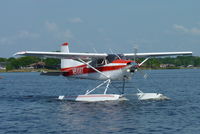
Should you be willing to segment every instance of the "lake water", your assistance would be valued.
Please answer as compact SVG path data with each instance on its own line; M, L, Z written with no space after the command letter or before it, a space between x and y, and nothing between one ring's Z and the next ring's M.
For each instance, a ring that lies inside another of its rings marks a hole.
M145 80L138 71L135 76L127 85L126 93L131 94L137 92L135 88L139 88L145 92L159 92L171 98L171 100L163 101L140 101L129 97L130 101L100 102L91 103L81 102L59 101L56 98L60 95L73 95L84 94L86 90L91 89L96 85L100 83L99 81L85 80L79 80L69 79L62 77L54 77L40 76L39 73L0 73L4 78L0 80L0 133L6 133L10 134L15 133L44 134L44 133L91 134L103 134L107 133L122 134L130 133L145 134L196 134L200 133L200 69L189 69L185 70L153 70L143 71L151 75ZM111 93L118 93L118 89L112 88L108 91ZM127 88L129 87L136 87L134 88ZM96 92L102 92L100 90Z

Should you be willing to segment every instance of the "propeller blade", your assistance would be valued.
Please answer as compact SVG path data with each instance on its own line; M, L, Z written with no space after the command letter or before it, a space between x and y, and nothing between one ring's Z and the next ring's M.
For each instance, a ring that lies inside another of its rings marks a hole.
M136 61L138 48L136 45L134 48L134 61Z
M144 79L147 79L148 78L148 74L143 72L140 68L138 68L139 72L143 75Z

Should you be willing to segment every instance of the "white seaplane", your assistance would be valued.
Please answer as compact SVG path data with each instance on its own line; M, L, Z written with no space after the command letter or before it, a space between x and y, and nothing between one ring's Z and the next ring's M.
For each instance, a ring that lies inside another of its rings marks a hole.
M14 55L29 56L34 56L48 58L56 58L61 59L61 68L60 72L54 72L56 73L48 72L43 74L50 75L59 75L61 74L66 77L83 79L104 80L101 84L91 90L87 90L85 94L76 96L59 96L58 99L63 100L85 101L90 102L99 101L122 100L126 100L124 92L124 86L125 80L129 80L141 65L143 65L150 57L167 56L188 55L192 55L192 52L170 52L148 53L130 53L118 54L96 53L73 53L69 52L68 43L63 43L61 47L61 52L50 52L32 51L28 51L18 52ZM107 94L107 91L111 82L115 80L122 80L123 84L122 93L120 94ZM167 97L162 94L158 93L144 93L138 89L139 93L136 94L139 100L160 99L166 99ZM91 94L96 90L104 85L105 87L103 94ZM142 57L146 59L140 63L137 63L133 60L129 60L136 57Z

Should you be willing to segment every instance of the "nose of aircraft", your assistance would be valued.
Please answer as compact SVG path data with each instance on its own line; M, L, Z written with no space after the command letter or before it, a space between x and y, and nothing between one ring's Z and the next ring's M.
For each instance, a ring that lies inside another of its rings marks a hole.
M137 63L133 61L133 62L128 63L132 66L129 68L129 71L132 73L134 73L137 68L138 68L138 64Z

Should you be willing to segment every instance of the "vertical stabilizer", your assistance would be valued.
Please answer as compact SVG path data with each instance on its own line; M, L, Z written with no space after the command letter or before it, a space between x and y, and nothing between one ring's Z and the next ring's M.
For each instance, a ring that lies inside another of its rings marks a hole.
M61 69L63 69L71 67L75 67L84 64L75 60L69 59L61 59ZM69 53L69 49L68 45L70 45L66 42L67 43L63 43L61 47L61 52L68 53Z

